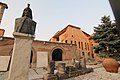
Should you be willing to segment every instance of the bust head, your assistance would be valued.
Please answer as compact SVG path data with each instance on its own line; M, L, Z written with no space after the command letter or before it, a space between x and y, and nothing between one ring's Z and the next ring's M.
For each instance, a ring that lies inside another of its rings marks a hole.
M28 5L23 11L22 17L26 16L27 17L31 18L32 20L32 10L30 8L30 4L28 4Z

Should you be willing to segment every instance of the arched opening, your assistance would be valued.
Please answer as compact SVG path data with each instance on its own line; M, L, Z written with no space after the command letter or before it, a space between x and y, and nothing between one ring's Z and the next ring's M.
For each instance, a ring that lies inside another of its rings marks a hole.
M36 62L37 64L36 60L37 62L37 54L34 48L32 46L32 49L30 55L30 59L29 64L30 62L30 68L36 67Z
M55 49L52 53L52 60L57 61L62 61L62 50L60 49Z

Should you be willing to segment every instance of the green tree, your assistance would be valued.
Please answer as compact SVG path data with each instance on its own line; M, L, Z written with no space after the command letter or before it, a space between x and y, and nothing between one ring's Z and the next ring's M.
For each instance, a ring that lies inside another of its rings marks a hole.
M93 33L94 35L90 37L97 43L99 43L99 45L93 47L95 51L96 54L97 52L98 56L103 57L111 57L117 60L120 60L120 37L118 29L115 22L113 22L110 20L110 16L103 16L101 19L101 23L96 27L94 27L94 33Z

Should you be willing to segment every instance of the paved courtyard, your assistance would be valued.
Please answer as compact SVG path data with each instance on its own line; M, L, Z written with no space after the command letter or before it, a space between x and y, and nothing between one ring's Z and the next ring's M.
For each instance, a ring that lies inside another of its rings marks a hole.
M103 68L101 64L97 64L99 65L87 65L87 67L91 67L94 68L94 72L88 73L90 74L81 75L77 77L66 79L67 80L120 80L120 67L118 73L112 73L106 72L104 68ZM36 69L30 69L29 76L29 80L43 80L43 75L47 73L46 69L40 68ZM8 73L9 72L1 72L0 75L0 80L6 80Z
M93 65L88 67L93 67L94 68L94 72L88 73L90 74L81 75L77 77L69 79L66 80L120 80L120 68L118 73L112 73L106 72L104 68L103 69L102 65Z

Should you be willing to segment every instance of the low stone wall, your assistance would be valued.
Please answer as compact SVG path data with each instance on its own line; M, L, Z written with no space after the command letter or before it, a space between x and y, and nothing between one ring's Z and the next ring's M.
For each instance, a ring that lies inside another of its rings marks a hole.
M84 68L80 66L81 65L77 63L77 65L75 66L65 66L65 63L58 63L58 65L56 69L56 73L50 74L45 74L44 76L44 80L60 80L67 79L72 77L76 77L80 75L83 75L88 73L93 72L93 68L85 68L87 67Z

